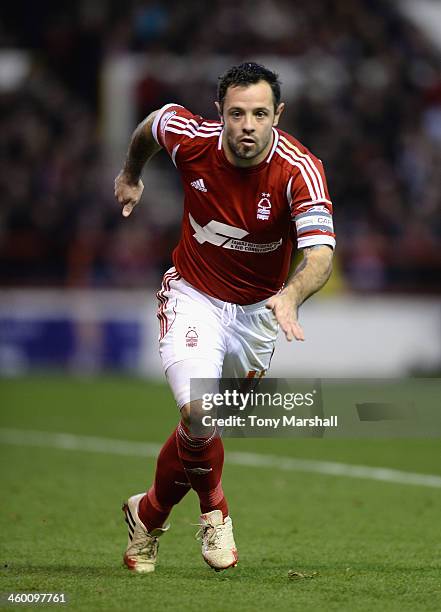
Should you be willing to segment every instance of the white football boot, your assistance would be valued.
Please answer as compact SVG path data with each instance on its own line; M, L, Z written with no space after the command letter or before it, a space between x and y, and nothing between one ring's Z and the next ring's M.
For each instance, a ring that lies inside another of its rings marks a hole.
M154 572L156 562L159 544L158 539L163 533L169 529L170 524L163 528L158 528L153 530L149 533L137 514L139 502L144 496L145 492L131 497L123 505L122 509L125 515L125 520L128 526L128 544L123 559L125 565L131 570L140 573Z
M223 570L237 565L238 559L238 555L233 535L232 524L232 519L228 516L223 520L222 510L215 510L200 516L200 529L196 535L197 538L202 540L202 555L207 564L217 571Z

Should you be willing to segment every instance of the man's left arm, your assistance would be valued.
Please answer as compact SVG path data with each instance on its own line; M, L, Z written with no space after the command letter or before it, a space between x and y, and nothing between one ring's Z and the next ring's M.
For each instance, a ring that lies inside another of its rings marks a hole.
M288 279L282 291L268 300L266 307L273 311L281 328L285 334L288 341L297 340L304 341L304 333L298 321L298 307L309 297L318 291L325 285L331 274L332 268L333 249L326 245L315 245L302 249L303 259Z

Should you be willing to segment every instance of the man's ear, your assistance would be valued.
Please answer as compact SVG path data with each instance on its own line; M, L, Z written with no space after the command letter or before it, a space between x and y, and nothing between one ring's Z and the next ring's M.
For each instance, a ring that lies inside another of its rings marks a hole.
M223 123L223 119L222 112L219 102L215 101L215 105L217 109L218 113L221 123Z
M279 104L275 113L273 124L273 126L277 126L281 115L284 110L285 106L285 105L283 102Z

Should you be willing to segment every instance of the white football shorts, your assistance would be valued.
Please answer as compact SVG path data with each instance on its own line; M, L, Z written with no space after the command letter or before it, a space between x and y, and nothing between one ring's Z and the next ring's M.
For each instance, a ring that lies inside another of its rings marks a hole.
M158 310L157 315L160 323L159 350L165 373L179 408L190 401L190 378L260 378L264 376L269 367L278 332L278 324L272 311L264 307L267 300L258 303L244 306L221 301L198 290L184 280L172 266L164 275L162 286L157 294L158 302Z

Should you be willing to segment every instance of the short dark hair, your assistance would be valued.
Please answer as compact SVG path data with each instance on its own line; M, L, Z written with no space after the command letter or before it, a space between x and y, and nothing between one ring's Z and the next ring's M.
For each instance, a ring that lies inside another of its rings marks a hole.
M219 77L217 92L218 102L222 110L225 96L228 88L238 86L246 86L257 83L261 81L265 81L270 85L273 94L274 108L276 110L280 102L281 94L280 82L278 74L268 69L264 66L260 64L252 62L248 62L232 67Z

